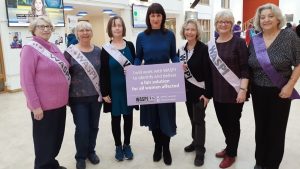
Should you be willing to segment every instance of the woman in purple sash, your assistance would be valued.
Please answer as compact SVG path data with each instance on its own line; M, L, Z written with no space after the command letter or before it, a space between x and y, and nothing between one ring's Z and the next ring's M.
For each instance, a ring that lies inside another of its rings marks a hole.
M281 30L281 28L285 25L284 18L280 10L276 5L268 3L259 7L256 12L254 24L255 26L261 33L253 37L249 47L250 53L249 60L249 64L251 68L252 74L251 92L252 96L256 130L255 134L256 146L255 156L256 162L255 169L278 169L283 157L285 140L285 135L291 102L291 98L298 95L293 89L300 75L300 40L292 30L287 29ZM295 69L291 69L293 65Z
M234 22L234 18L232 12L227 10L216 13L215 24L216 30L219 34L219 37L214 42L214 38L209 44L209 49L212 77L213 89L213 101L217 117L220 125L221 125L225 138L226 148L216 154L216 158L223 158L219 166L221 168L226 168L231 166L235 162L235 158L237 155L240 133L240 120L244 102L247 98L247 92L249 72L248 63L248 50L245 41L239 37L233 35L232 31ZM211 43L215 45L210 46Z

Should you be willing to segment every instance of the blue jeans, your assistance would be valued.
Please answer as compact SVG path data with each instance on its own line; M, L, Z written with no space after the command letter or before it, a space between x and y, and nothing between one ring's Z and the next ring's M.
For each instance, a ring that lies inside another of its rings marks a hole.
M95 153L94 149L96 145L96 141L97 135L99 128L98 129L99 124L100 112L102 105L102 103L100 103L96 100L89 102L74 102L70 105L73 116L73 120L75 125L76 125L75 134L75 142L77 153L76 151L75 159L78 160L85 160L89 154Z

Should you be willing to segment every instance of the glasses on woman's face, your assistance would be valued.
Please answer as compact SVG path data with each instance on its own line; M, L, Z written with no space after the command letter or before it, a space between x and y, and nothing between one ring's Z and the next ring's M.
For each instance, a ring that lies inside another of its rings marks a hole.
M218 21L217 24L222 25L231 25L231 21Z
M91 31L91 29L81 29L77 31L80 33L84 33L85 32L90 33Z
M53 28L53 26L49 25L37 25L36 27L41 30L45 30L46 27L47 29L48 30L52 30Z

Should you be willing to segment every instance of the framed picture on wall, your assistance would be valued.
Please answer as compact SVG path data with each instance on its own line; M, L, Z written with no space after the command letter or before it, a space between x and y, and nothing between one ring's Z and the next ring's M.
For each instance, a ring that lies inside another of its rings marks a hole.
M11 49L22 48L22 43L21 32L9 32L9 36L11 41L10 43L10 47Z

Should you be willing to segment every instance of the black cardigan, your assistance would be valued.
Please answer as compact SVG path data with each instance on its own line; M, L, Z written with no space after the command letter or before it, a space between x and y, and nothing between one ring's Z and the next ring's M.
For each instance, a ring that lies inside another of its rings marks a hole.
M194 48L194 51L191 57L188 61L187 63L190 70L195 79L199 82L204 81L205 83L205 89L200 88L191 83L186 80L185 80L187 96L187 100L190 101L195 102L199 101L199 97L202 95L210 99L212 96L212 85L211 70L209 60L208 48L205 44L198 40ZM185 51L187 51L187 46L185 46Z
M100 78L100 88L102 96L104 97L109 95L111 98L111 82L110 78L111 78L109 66L109 56L110 56L107 51L103 48L102 47L101 55L101 59ZM134 60L136 56L135 51L135 49L133 43L129 41L123 40L126 42L126 46L128 46L132 56ZM104 110L102 111L106 113L112 111L112 107L111 103L107 103L104 101L103 100L104 106ZM134 107L137 111L139 108L138 106L134 106Z

